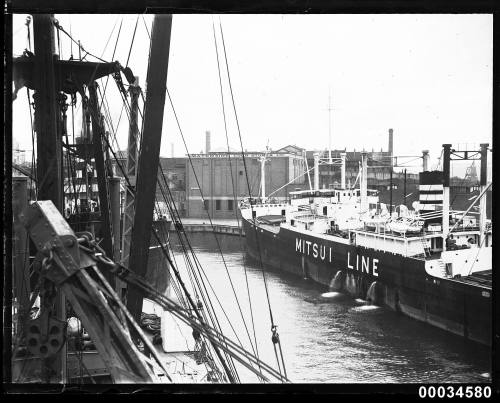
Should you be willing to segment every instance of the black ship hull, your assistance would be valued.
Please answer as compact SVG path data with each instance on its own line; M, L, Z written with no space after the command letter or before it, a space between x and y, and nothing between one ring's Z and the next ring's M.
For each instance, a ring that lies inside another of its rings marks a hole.
M377 305L383 305L401 313L481 344L491 345L491 288L458 279L437 278L426 273L424 259L414 258L353 245L341 240L327 239L291 229L282 227L277 231L273 231L263 226L256 226L247 220L242 219L246 237L247 253L253 258L269 267L310 279L322 285L329 286L331 290L344 292L356 298L366 299Z

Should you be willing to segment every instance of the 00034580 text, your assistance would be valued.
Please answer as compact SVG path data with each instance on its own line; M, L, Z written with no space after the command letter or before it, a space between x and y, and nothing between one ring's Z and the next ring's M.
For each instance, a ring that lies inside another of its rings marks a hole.
M491 388L489 385L485 385L481 386L479 385L477 386L420 386L418 390L418 394L420 398L491 398Z

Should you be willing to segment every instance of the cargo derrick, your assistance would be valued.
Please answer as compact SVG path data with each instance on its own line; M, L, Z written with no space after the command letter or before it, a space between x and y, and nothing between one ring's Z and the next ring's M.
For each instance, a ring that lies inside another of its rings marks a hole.
M34 40L34 53L26 50L22 56L13 59L13 78L15 89L13 96L15 100L18 91L24 86L34 91L35 129L37 136L37 161L36 159L38 200L50 200L58 211L63 211L64 174L63 169L63 147L73 156L80 158L88 164L93 157L96 162L99 191L102 245L107 254L113 256L113 242L119 243L118 239L114 240L110 214L107 180L113 174L107 169L103 143L105 134L96 91L97 85L96 80L111 74L121 82L120 72L132 83L135 79L129 68L122 68L118 62L106 63L77 60L59 60L55 52L54 27L62 29L51 14L38 14L33 16ZM92 138L87 135L80 144L69 144L66 127L67 94L73 99L78 95L82 96L83 114L89 116L92 123ZM50 383L66 383L66 355L64 337L61 332L62 337L59 341L57 352L49 349L46 354L40 351L40 356L43 360L40 380ZM45 292L41 293L40 316L46 324L52 322L61 324L66 321L66 304L64 296L54 284L48 284ZM26 267L17 265L15 269L22 273L15 273L13 277L22 277ZM88 219L88 214L80 214L78 221ZM20 313L30 308L20 306ZM90 103L86 93L86 89L90 90ZM20 323L20 329L29 328ZM67 144L62 144L65 136ZM47 299L49 295L56 297ZM14 203L23 201L14 200Z

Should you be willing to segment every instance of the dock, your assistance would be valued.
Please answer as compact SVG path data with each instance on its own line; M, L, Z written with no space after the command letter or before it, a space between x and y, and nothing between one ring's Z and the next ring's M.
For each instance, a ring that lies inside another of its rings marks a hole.
M182 224L185 231L189 233L202 232L211 232L221 234L240 236L245 236L243 228L240 220L232 219L212 219L212 223L211 225L210 220L201 218L182 218ZM171 225L170 231L176 231L175 225Z

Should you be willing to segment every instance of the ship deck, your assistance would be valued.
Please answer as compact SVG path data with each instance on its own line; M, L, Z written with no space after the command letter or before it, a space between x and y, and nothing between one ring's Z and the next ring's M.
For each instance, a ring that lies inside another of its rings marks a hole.
M454 281L469 284L469 285L485 287L491 289L492 287L492 270L487 270L483 271L476 272L468 276L461 277L451 279Z

